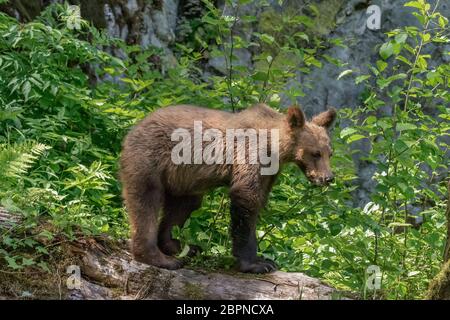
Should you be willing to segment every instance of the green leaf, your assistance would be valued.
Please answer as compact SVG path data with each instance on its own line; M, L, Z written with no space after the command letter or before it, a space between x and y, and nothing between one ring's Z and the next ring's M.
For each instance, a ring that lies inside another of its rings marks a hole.
M329 270L333 265L333 261L329 259L326 259L322 261L321 266L322 269Z
M338 59L332 57L326 54L323 54L322 57L328 61L328 62L333 64L339 67L343 67L341 66L345 65L343 62Z
M441 84L443 80L440 74L434 70L433 70L429 72L428 72L426 76L428 81L430 85L434 86L441 82Z
M395 39L396 43L403 44L407 40L408 36L408 34L406 33L400 33L395 36Z
M426 21L426 17L420 13L416 12L411 13L417 18L422 25L424 25Z
M30 266L35 264L35 263L34 259L30 258L28 258L22 257L22 265L25 266Z
M446 17L442 16L440 16L438 20L439 25L441 28L445 28L448 23L448 19Z
M307 34L303 32L298 32L294 34L294 37L298 37L306 41L307 42L309 42L309 38Z
M186 257L189 252L190 248L190 246L189 245L185 245L182 251L178 256L180 258Z
M270 45L274 43L275 40L273 36L266 34L261 34L260 37L261 40L266 43Z
M22 88L22 92L25 98L25 101L28 101L29 96L31 89L31 85L29 81L27 81L23 84Z
M397 126L397 130L400 131L413 130L417 129L417 126L413 124L409 123L398 123Z
M362 75L357 77L356 76L355 83L356 84L360 84L360 83L365 81L371 77L370 75Z
M259 71L255 73L251 76L253 80L258 81L265 81L267 78L267 74L268 73Z
M45 247L41 246L38 246L35 248L37 252L45 254L48 254L49 253L47 249Z
M403 73L399 73L401 74L394 75L390 77L386 78L379 78L377 81L377 83L381 90L388 86L394 81L404 79L408 76L407 75Z
M409 66L413 65L412 64L409 60L404 57L405 56L398 55L397 57L396 55L396 60L398 60L402 62L403 62Z
M302 246L307 242L306 238L302 237L298 237L294 239L293 243L295 247L300 247Z
M16 263L16 259L13 257L7 256L3 257L5 258L7 262L9 267L15 270L20 269L21 269L24 268Z
M291 20L292 23L301 24L305 25L306 27L310 27L314 25L313 19L305 15L295 15Z
M422 71L426 70L428 66L427 60L426 60L424 55L420 55L418 58L417 65Z
M362 139L366 138L366 137L360 134L353 134L355 135L351 135L347 140L348 143L350 143L358 141Z
M391 223L387 226L390 227L411 227L412 225L408 223L392 222L394 223Z
M427 42L431 39L431 35L428 33L426 33L422 35L422 38L424 42Z
M391 123L384 120L380 120L377 122L377 126L378 126L384 130L388 129L392 127L392 124Z
M389 64L384 61L380 60L379 60L376 62L378 70L381 72L385 70L388 65Z
M386 42L388 43L384 43L380 48L379 53L382 59L385 60L389 58L394 52L394 50L393 46L391 42Z
M345 128L341 131L340 136L342 138L344 138L357 132L357 130L351 127L347 127Z
M332 236L335 236L339 234L342 230L342 225L338 223L331 223L329 227L330 233L331 231Z
M394 148L397 153L403 153L408 149L408 145L402 140L397 140L394 145Z
M405 7L413 7L419 9L423 9L424 7L424 5L418 1L411 1L404 4Z
M345 70L339 74L339 77L338 75L337 80L339 80L343 77L345 76L353 73L353 70L349 69Z
M47 272L51 272L49 268L47 263L43 261L40 261L37 265L42 269Z

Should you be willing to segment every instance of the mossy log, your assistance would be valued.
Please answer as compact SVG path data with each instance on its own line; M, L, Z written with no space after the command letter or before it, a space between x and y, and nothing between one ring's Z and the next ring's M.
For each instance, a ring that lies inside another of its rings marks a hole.
M56 265L58 263L57 279L53 279L52 275L47 275L46 284L35 283L35 286L45 291L54 291L48 293L48 297L64 299L177 299L198 300L205 299L226 300L295 299L310 300L347 298L342 293L326 285L319 280L300 273L278 272L264 275L246 274L229 271L211 271L186 269L172 270L161 269L136 262L132 258L126 242L120 242L103 237L77 239L76 241L61 241L58 256L54 256ZM17 216L0 207L0 229L9 228L20 222ZM69 274L65 274L69 266L73 266L81 272L74 278ZM22 275L22 281L15 280L15 286L19 287L26 282ZM70 288L63 283L68 283L72 280L76 279L76 285ZM34 298L40 299L39 293ZM3 279L7 282L12 280Z
M99 245L77 246L71 244L69 248L73 253L79 256L79 260L81 272L81 285L79 290L72 290L69 294L68 299L180 299L197 300L206 299L229 300L242 299L246 300L263 299L300 299L304 300L335 299L344 298L338 291L324 284L320 281L300 273L277 272L265 275L255 275L227 272L214 272L184 269L176 270L166 270L142 264L134 261L127 250L121 248L107 249Z

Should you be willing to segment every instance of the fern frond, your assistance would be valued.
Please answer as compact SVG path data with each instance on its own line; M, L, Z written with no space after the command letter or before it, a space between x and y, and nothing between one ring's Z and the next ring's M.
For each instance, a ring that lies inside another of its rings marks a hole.
M49 147L41 143L33 142L27 142L19 144L0 144L0 179L11 178L19 178L25 174L39 158Z

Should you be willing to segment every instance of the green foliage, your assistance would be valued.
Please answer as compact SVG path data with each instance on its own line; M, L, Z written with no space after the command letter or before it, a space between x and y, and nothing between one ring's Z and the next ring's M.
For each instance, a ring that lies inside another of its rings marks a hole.
M76 234L109 231L113 234L127 234L126 219L122 208L119 189L111 170L117 167L117 158L125 126L130 117L125 111L115 113L111 116L98 101L99 97L95 89L89 86L88 67L93 66L115 68L121 68L122 62L108 55L92 44L82 39L90 35L95 42L102 43L103 36L83 22L81 30L70 30L63 22L68 12L67 6L51 6L37 21L22 25L0 12L0 32L2 39L0 46L0 149L0 198L3 206L20 216L20 222L0 234L1 254L10 266L15 269L38 263L45 267L45 261L40 258L49 254L38 239L43 237L37 226L45 221L52 226L44 237L53 239L58 236L72 237Z
M446 20L428 7L423 16L424 30L408 27L388 33L390 41L380 47L380 59L375 66L369 66L370 74L358 74L354 82L367 84L361 107L341 110L341 119L351 120L353 125L340 130L340 122L336 126L333 137L334 150L333 168L337 175L336 183L324 189L311 188L295 167L286 168L274 189L268 207L262 215L258 231L259 250L266 256L276 260L284 270L304 272L323 279L343 290L359 291L363 297L398 299L423 297L429 281L439 269L445 236L443 206L444 179L449 171L448 146L444 139L448 136L449 64L428 67L428 55L421 53L428 43L449 43L445 35L448 30ZM203 246L212 268L229 262L219 258L211 260L211 252L215 257L227 252L229 237L227 231L228 220L223 218L229 204L219 196L207 199L208 206L195 213L186 227L178 233L186 242ZM228 72L230 104L244 102L264 101L272 92L289 95L282 87L292 76L281 71L270 74L270 83L279 83L281 87L259 86L273 65L260 74L256 63L255 74ZM370 145L370 153L361 155L362 160L373 164L377 167L373 179L376 185L369 203L363 208L353 208L356 179L352 157L358 151L351 148L352 144L362 142ZM273 34L257 34L262 57L276 56L277 36ZM374 292L366 288L367 268L371 265L378 265L382 273L382 288ZM424 222L417 230L411 223L413 209L423 217ZM236 19L228 17L221 27L227 29L222 33L229 35ZM230 54L229 40L216 54ZM338 78L353 75L353 70L347 68ZM251 84L241 91L237 89L244 80ZM441 27L428 30L428 20ZM195 262L204 267L205 259L201 258ZM255 92L255 99L249 98L249 92ZM284 53L292 50L283 46ZM209 229L212 236L204 232ZM266 66L273 60L268 59Z
M48 148L44 145L39 143L24 143L20 145L15 144L11 145L0 145L0 180L6 184L13 184L12 179L20 179L35 162L45 151Z
M0 262L15 270L34 265L49 271L48 262L59 241L103 233L119 238L128 237L128 227L117 178L117 163L122 139L129 127L155 109L173 104L190 103L223 109L240 109L259 101L280 109L280 96L293 100L304 93L296 80L296 71L308 73L313 68L320 68L323 60L343 66L336 58L320 54L324 47L343 44L338 40L327 41L316 34L316 10L311 7L312 16L301 14L288 15L275 23L269 23L277 16L270 12L265 15L258 31L252 31L257 17L242 15L242 9L248 1L228 2L229 14L224 14L209 1L203 0L206 8L202 17L191 20L183 41L174 48L176 62L164 61L165 53L160 49L129 46L118 40L109 38L82 20L80 30L69 29L66 22L73 20L66 5L52 5L35 21L23 25L0 12L0 203L21 219L9 228L0 230ZM283 270L300 271L322 279L343 290L359 292L362 297L403 298L421 298L430 279L437 273L443 250L444 222L442 193L445 188L440 183L448 172L448 146L445 142L449 129L449 64L434 65L424 50L428 44L447 45L448 20L423 1L413 1L406 5L419 9L415 14L424 28L408 27L387 33L390 40L379 48L380 59L369 70L369 74L359 74L348 66L338 78L355 76L355 83L367 86L360 107L341 110L339 118L353 125L342 129L339 120L333 132L333 169L337 175L335 183L323 188L312 187L295 166L287 166L280 176L258 226L259 251L275 260ZM198 244L205 252L190 263L196 267L231 268L227 189L222 188L210 192L185 226L173 232L186 244ZM375 189L366 208L354 207L353 199L358 187L353 158L358 151L352 145L360 143L370 145L369 152L362 155L362 159L375 165ZM366 290L367 269L371 265L378 265L383 273L381 290L373 292ZM201 79L206 57L222 59L224 75ZM255 53L251 69L240 65L236 52L244 47ZM425 221L418 230L410 225L412 208L418 208ZM98 48L112 46L126 54L125 60L115 58Z
M307 15L299 14L277 15L271 11L267 11L262 19L267 23L259 22L259 30L255 30L255 25L258 20L256 16L248 15L244 9L246 5L255 1L226 1L226 11L215 7L210 0L202 0L208 9L200 20L194 20L191 35L186 38L191 40L186 46L178 45L181 54L188 54L194 62L201 62L206 57L220 60L223 66L220 70L226 77L211 77L208 81L214 93L213 102L219 101L222 108L234 110L245 108L249 105L259 102L265 102L279 108L280 95L281 91L293 102L296 97L304 95L300 84L294 80L298 71L308 73L313 68L323 66L319 60L320 49L330 45L322 38L315 36L308 36L307 30L313 28L313 19ZM240 58L238 53L245 49L255 53L251 67L246 66ZM263 1L258 4L262 7L267 7L268 3ZM285 89L288 82L290 89ZM226 101L225 107L223 101Z
M444 241L443 193L449 166L447 139L450 127L448 121L450 97L449 90L449 64L428 66L429 55L423 53L430 44L449 43L445 35L449 31L444 17L423 0L405 4L420 9L415 15L423 25L422 29L411 27L394 30L388 33L389 40L378 49L381 60L369 68L371 74L358 76L354 82L367 84L362 107L352 110L344 110L344 118L353 119L353 125L342 130L340 135L349 145L360 140L370 147L369 153L362 155L363 159L377 166L373 179L377 185L365 210L370 214L373 224L364 240L367 255L365 265L369 263L379 265L383 273L383 290L379 293L381 297L394 298L412 298L423 295L430 279L439 269ZM418 210L426 222L416 230L411 223L414 209ZM440 27L430 28L431 25Z

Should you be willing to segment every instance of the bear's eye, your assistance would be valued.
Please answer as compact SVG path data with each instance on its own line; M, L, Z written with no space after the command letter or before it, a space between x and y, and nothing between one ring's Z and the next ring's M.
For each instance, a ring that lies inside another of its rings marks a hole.
M312 155L314 158L318 158L317 159L321 157L321 152L320 151L316 151L315 152L314 151Z

